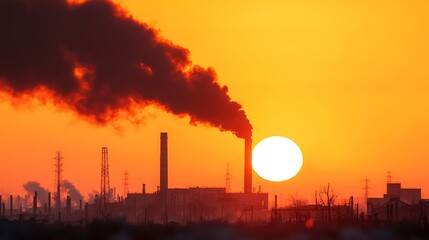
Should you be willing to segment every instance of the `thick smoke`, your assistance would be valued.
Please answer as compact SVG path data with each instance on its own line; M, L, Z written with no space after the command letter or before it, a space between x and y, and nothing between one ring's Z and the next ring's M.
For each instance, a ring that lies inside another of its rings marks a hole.
M48 195L49 191L47 189L43 188L39 182L35 181L29 181L23 185L24 189L31 195L34 195L35 191L37 191L37 197L39 202L43 204L46 203L48 203Z
M73 202L78 203L79 203L80 200L83 200L83 197L79 190L75 187L73 183L72 183L67 180L63 180L62 185L66 192L70 197Z
M89 121L100 124L105 124L125 113L129 117L133 117L140 110L149 105L154 105L179 116L189 116L192 124L203 123L211 125L223 130L230 131L242 138L250 137L252 128L240 104L231 100L228 94L228 88L219 84L214 70L210 68L206 69L191 63L188 50L176 45L160 37L157 31L145 24L135 20L113 3L106 1L89 1L79 4L68 4L66 0L0 0L0 90L19 98L24 94L34 94L47 93L57 105L70 109Z

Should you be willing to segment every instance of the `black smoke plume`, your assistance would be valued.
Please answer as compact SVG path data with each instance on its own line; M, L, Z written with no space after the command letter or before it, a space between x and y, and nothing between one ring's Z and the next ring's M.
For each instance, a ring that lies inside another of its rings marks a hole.
M73 202L78 203L79 203L80 200L83 200L83 197L79 190L74 186L74 184L67 180L63 180L62 185L66 192L70 197Z
M108 1L90 1L70 4L65 0L0 0L0 90L18 99L25 94L38 95L45 93L59 106L70 109L92 123L105 124L125 113L127 117L132 117L146 106L154 105L178 116L189 116L192 124L201 123L208 124L225 131L230 131L242 138L250 137L252 128L241 105L231 99L228 94L228 87L219 85L214 69L193 65L189 57L189 51L162 38L156 30L134 19L116 5Z
M29 181L23 185L24 189L31 195L34 195L35 191L37 191L37 197L39 202L43 204L46 203L48 203L48 195L49 191L47 189L43 188L39 182L35 181Z

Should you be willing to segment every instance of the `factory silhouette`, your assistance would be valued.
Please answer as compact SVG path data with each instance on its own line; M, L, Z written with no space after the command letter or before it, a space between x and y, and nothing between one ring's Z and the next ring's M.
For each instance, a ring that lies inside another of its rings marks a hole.
M244 152L244 192L239 193L231 192L226 188L203 188L199 187L187 188L168 188L168 135L165 131L160 136L160 181L156 193L146 193L146 184L143 184L141 193L128 193L124 190L124 197L116 193L116 188L111 188L109 178L108 147L102 147L101 170L101 182L100 191L91 202L83 203L83 199L73 199L74 205L70 196L66 196L65 209L62 205L62 190L64 183L70 183L62 179L62 156L60 152L55 153L55 193L52 194L38 185L39 192L48 193L47 202L41 202L40 194L35 190L32 201L32 207L29 207L30 198L26 196L22 201L18 196L17 203L13 205L13 196L9 197L8 212L6 207L5 199L0 198L2 208L0 216L11 219L28 218L44 219L49 222L72 221L70 222L89 221L100 219L108 220L121 218L131 223L166 223L173 222L184 224L206 221L226 221L230 222L243 221L265 221L269 213L268 208L268 193L257 192L252 188L251 139L245 140ZM46 196L42 197L46 200Z
M347 202L339 203L330 198L329 184L326 193L326 199L323 194L315 198L314 204L294 200L290 206L278 207L277 202L277 196L274 197L274 206L268 206L268 193L262 192L260 187L256 192L252 185L251 150L251 139L245 140L244 153L244 192L231 192L228 186L229 174L227 174L225 187L210 187L168 188L168 134L164 131L160 135L160 181L156 192L148 193L143 183L141 193L128 193L126 187L128 179L125 172L124 185L124 196L116 195L116 189L110 187L109 174L108 147L102 147L100 192L92 199L84 203L81 195L71 182L62 179L62 157L60 151L55 154L55 193L52 194L35 182L29 182L24 185L25 190L36 189L31 200L29 194L22 199L19 195L15 200L11 194L8 199L0 196L0 218L5 218L11 220L27 220L31 219L48 223L65 222L82 224L98 220L107 220L122 219L129 223L136 224L147 224L151 223L164 224L174 223L184 225L203 222L256 223L270 222L279 224L288 223L312 225L319 223L323 224L331 223L371 225L375 226L403 221L407 221L427 226L429 210L429 200L421 199L421 189L412 189L402 188L400 183L394 183L388 178L386 194L380 198L369 197L366 190L365 206L358 206L352 195ZM65 198L61 196L62 188L67 188L67 194Z
M110 201L112 195L108 183L108 171L107 148L102 148L102 164L101 189L100 196L97 196L94 203L87 206L86 213L89 219L106 218L123 218L130 222L137 223L145 223L149 222L162 223L174 222L185 224L193 222L223 220L235 221L240 219L245 220L263 220L268 210L268 193L252 193L251 145L246 140L245 149L245 165L249 165L245 170L245 189L244 193L232 193L226 192L226 188L168 188L168 136L165 132L160 134L160 182L158 189L155 193L147 193L145 184L143 184L141 193L128 193L124 199L120 198L113 202Z

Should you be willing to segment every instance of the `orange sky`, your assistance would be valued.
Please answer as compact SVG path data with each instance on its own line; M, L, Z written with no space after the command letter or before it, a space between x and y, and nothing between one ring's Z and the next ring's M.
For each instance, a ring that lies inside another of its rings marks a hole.
M292 139L300 146L304 157L304 163L300 173L293 179L280 183L272 183L253 175L254 186L261 185L263 190L280 196L280 204L287 204L290 195L313 200L314 192L329 182L341 201L350 195L363 196L363 179L370 178L370 196L380 196L384 193L387 171L391 171L393 180L401 182L404 187L422 187L423 197L429 198L426 161L429 157L429 111L429 48L428 17L429 5L428 1L361 1L353 3L349 1L226 1L157 1L121 0L120 2L135 18L148 23L161 31L163 37L190 50L193 63L216 69L220 83L229 87L230 97L242 104L254 128L254 145L263 138L274 135L281 135ZM226 166L229 161L232 178L232 191L242 191L244 142L232 134L202 125L190 126L188 118L180 118L151 107L143 112L144 122L137 126L123 120L108 127L95 126L79 119L73 113L57 108L51 104L44 105L34 100L15 106L4 96L0 96L0 134L0 194L23 194L22 184L34 179L52 191L54 187L53 157L56 150L64 154L64 178L74 183L86 196L89 191L100 189L101 146L109 146L110 182L122 194L123 172L129 170L130 192L141 191L141 184L146 183L148 191L155 191L159 181L159 131L169 132L169 187L224 186Z

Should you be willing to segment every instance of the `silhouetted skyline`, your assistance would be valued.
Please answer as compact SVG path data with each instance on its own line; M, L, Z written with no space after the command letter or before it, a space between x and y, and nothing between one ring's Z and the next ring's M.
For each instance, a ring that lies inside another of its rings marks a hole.
M315 1L233 2L203 2L194 0L173 2L122 0L114 2L96 1L81 4L76 1L34 1L0 1L2 37L0 41L0 125L1 139L0 194L17 196L26 193L21 185L34 180L50 191L55 188L53 173L53 153L61 151L64 157L64 176L85 196L99 190L99 148L109 146L111 186L122 186L123 171L129 170L129 190L138 193L145 182L149 193L156 191L159 179L158 132L169 132L169 165L173 170L169 176L169 187L211 186L220 187L225 186L225 169L229 162L231 191L244 192L243 139L236 138L252 134L252 146L270 136L277 135L290 138L301 147L304 158L303 167L294 178L280 183L268 182L252 172L252 187L279 196L279 204L285 205L290 195L309 200L314 199L314 193L330 183L340 199L348 199L350 191L355 193L355 202L364 197L364 179L369 179L369 196L381 196L385 191L386 172L391 170L394 181L401 181L403 188L416 187L428 189L426 164L429 154L426 144L429 140L428 113L424 110L429 108L427 58L429 54L428 37L424 29L429 24L428 7L425 1L405 2L380 1L340 2L333 4ZM423 190L422 199L429 197Z

